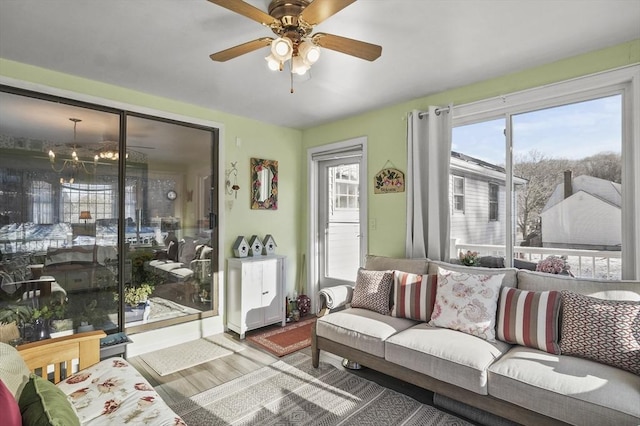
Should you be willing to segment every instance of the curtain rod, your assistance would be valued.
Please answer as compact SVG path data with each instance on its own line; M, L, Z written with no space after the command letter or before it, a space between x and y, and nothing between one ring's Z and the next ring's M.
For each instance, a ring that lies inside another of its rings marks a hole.
M446 107L436 108L435 110L435 114L439 116L441 112L448 112L450 111L450 107L448 106ZM429 114L427 113L429 112L419 112L418 116L420 119Z

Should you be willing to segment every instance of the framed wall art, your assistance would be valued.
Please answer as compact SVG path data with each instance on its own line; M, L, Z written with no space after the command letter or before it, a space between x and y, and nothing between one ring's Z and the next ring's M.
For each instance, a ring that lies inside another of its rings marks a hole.
M251 199L251 209L277 210L278 204L278 161L274 160L270 160L251 158L251 180L252 184Z

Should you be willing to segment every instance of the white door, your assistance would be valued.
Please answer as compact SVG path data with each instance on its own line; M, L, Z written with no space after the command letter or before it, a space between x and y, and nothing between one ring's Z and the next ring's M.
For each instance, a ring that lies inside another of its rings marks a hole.
M318 161L318 168L318 242L318 276L320 289L355 281L358 269L361 264L362 248L361 239L363 235L360 216L361 211L360 198L361 189L360 174L361 156Z

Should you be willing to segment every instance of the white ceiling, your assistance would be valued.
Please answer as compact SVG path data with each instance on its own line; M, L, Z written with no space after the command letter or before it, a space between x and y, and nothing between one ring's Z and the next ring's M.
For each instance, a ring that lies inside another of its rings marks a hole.
M289 93L289 74L268 71L265 60L266 48L223 63L211 62L209 54L256 38L273 35L268 29L251 20L203 0L111 0L107 1L41 0L0 0L0 57L287 127L304 128L460 86L502 75L635 39L640 38L640 0L359 0L317 26L315 30L367 41L383 46L382 57L373 63L324 49L308 80L295 82L295 93ZM248 0L250 4L267 11L269 0Z

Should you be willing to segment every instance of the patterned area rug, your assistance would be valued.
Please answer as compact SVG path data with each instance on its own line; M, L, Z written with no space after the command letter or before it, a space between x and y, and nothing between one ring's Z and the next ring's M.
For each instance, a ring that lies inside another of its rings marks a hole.
M317 317L312 317L283 327L247 334L247 339L257 344L276 356L281 357L307 347L311 345L311 329L315 323Z
M221 335L217 335L177 345L140 355L140 358L162 377L187 368L207 362L237 352L242 351L244 347Z
M422 404L409 397L347 372L342 371L327 363L321 363L318 369L312 368L310 356L302 353L294 353L270 365L172 405L173 410L190 426L219 425L333 425L352 426L359 425L450 426L459 425L471 426L471 424L428 405Z

